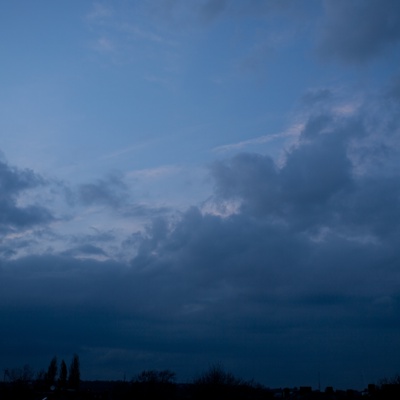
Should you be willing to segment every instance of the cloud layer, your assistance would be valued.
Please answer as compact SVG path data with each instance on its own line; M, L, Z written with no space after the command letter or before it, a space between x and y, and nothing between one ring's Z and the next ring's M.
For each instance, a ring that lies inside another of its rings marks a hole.
M48 345L55 352L81 351L95 374L106 374L111 365L118 372L149 367L175 368L183 380L189 378L186 365L193 365L192 374L205 363L221 359L237 373L277 385L310 381L319 370L325 370L329 382L361 382L363 377L386 373L376 360L384 359L388 371L396 367L399 346L400 276L397 268L400 207L400 188L398 172L390 168L390 158L398 156L398 148L392 146L392 156L379 151L385 141L393 143L399 132L399 116L386 107L386 129L369 123L371 104L365 103L355 114L342 116L326 111L311 112L296 142L286 150L284 162L279 166L267 155L244 153L213 163L210 172L215 185L212 200L215 210L235 203L228 213L209 213L195 206L173 219L156 215L146 231L128 236L121 248L130 249L134 255L128 264L112 261L101 243L116 241L116 235L99 233L70 240L70 249L59 254L30 256L1 262L0 310L3 322L3 354L9 363L27 328L31 334L23 340L31 353L35 355ZM79 186L78 198L85 205L101 204L118 212L128 188L118 178ZM7 213L14 226L23 225L15 215L27 212L16 205L15 197L24 190L44 183L30 171L21 171L2 164L2 182L12 213ZM50 212L40 211L36 220L26 216L25 225L50 221ZM370 168L363 155L373 153L383 169ZM302 372L295 359L304 358ZM356 370L361 362L365 371ZM261 358L253 368L255 357Z

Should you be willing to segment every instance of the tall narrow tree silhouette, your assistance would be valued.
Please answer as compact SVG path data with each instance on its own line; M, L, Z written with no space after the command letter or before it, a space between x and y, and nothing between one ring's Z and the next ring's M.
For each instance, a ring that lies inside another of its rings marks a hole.
M71 363L69 371L69 376L68 380L69 386L72 389L78 390L79 389L80 379L80 368L79 355L75 354Z
M48 368L46 375L46 379L47 383L49 386L54 385L58 369L57 362L57 358L58 357L54 356L49 365Z
M60 369L58 383L59 388L63 389L64 388L66 387L67 383L67 377L68 373L67 366L64 360L62 360L60 365Z

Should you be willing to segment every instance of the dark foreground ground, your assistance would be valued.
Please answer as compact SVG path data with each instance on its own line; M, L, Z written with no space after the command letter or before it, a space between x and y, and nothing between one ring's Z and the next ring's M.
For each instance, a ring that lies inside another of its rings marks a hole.
M376 386L371 384L365 391L346 390L335 390L329 387L322 391L314 390L310 387L269 389L258 385L244 384L231 385L209 384L166 384L160 383L154 384L131 382L109 381L82 381L78 390L46 388L35 385L35 382L11 382L0 383L0 400L92 400L140 400L144 399L167 400L233 400L290 399L302 400L313 399L325 399L330 400L345 399L400 400L400 385L396 384Z

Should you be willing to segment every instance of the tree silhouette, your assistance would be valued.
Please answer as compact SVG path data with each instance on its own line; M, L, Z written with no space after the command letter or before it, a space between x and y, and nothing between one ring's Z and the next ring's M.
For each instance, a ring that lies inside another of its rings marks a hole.
M9 382L18 383L26 383L33 380L34 374L34 372L32 368L29 364L26 364L21 368L6 369L4 372L4 380L6 380L6 378Z
M0 398L5 400L12 399L28 399L30 395L31 390L31 386L34 376L34 371L27 363L21 368L6 369L4 372L4 380L10 384L8 393L0 393Z
M174 372L167 370L158 371L156 370L147 370L143 371L138 375L134 381L141 383L147 383L154 384L156 383L161 384L165 384L174 383L176 374Z
M78 390L79 389L80 379L80 368L79 355L75 354L71 363L69 371L69 376L68 380L69 386L72 389Z
M215 364L210 367L208 371L205 372L196 379L194 383L200 385L218 386L225 385L229 386L238 385L243 381L233 376L235 375L225 371L221 364Z
M60 365L60 369L58 383L59 388L65 388L67 383L67 377L68 373L67 366L64 360L62 360Z
M384 378L379 381L380 386L381 385L394 384L400 384L400 374L397 374L389 378Z
M215 364L193 381L193 399L208 399L212 400L217 399L223 399L227 398L235 400L239 400L251 398L256 399L262 398L265 399L271 397L271 393L263 388L259 385L241 379L236 377L231 373L225 371L221 364Z
M175 382L176 374L169 370L164 370L160 371L154 370L144 370L132 381L132 392L134 398L139 399L157 398L158 399L173 399L175 394L176 386Z
M57 358L58 357L54 356L49 365L48 368L46 375L46 380L49 385L54 385L58 369L57 362Z

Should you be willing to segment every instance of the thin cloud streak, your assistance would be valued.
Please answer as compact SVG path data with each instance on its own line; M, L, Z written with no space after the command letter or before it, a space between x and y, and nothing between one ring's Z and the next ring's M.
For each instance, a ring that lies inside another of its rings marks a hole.
M276 140L295 137L299 135L304 127L304 124L296 124L285 131L280 133L261 136L256 138L243 141L236 143L219 146L212 149L213 152L222 153L246 148L246 147L255 145L260 144L264 144Z
M163 166L155 168L145 169L139 170L129 171L126 175L128 179L159 179L168 176L176 174L182 171L181 167L170 165L166 165L168 166Z

